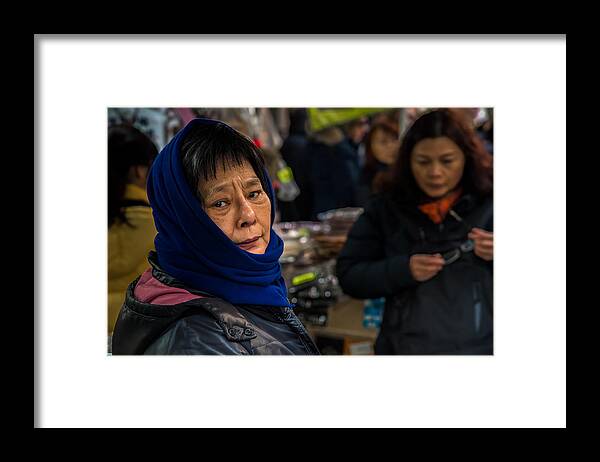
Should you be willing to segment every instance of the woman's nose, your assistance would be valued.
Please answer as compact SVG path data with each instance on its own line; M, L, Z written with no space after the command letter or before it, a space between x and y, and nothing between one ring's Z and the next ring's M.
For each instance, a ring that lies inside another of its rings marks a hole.
M440 176L440 175L442 171L441 167L437 164L435 163L431 165L430 172L430 176L435 177Z
M244 199L242 199L240 205L240 211L238 223L239 227L247 227L253 225L256 221L256 215L250 203Z

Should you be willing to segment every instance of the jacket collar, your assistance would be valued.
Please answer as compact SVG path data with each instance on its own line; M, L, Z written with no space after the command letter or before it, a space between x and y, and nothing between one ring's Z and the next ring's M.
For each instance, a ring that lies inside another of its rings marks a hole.
M125 190L123 198L127 200L142 201L148 203L147 193L145 189L133 184L129 183L125 186Z
M193 294L200 295L207 298L200 299L185 303L188 305L193 305L200 304L215 317L217 321L221 326L227 338L233 341L242 341L257 337L251 325L235 306L226 301L216 297L207 292L200 291L190 288L167 273L159 266L157 251L149 251L148 260L152 268L152 275L162 283L174 287L182 288ZM277 319L283 322L289 322L292 312L292 308L282 307L269 307L268 309L258 306L247 306L245 305L241 307L250 311L258 315L267 319Z
M213 297L215 296L207 292L201 291L191 288L187 286L182 282L178 280L164 271L160 266L158 259L157 251L151 250L148 255L147 259L152 268L152 276L162 283L173 287L182 288L188 291L193 294L198 295L205 297Z
M480 201L476 196L471 193L464 193L454 204L451 208L453 210L460 215L468 213L476 207ZM419 210L418 206L413 202L403 200L394 195L388 194L387 198L399 209L404 212L408 212L413 215L418 216L427 217L427 215Z

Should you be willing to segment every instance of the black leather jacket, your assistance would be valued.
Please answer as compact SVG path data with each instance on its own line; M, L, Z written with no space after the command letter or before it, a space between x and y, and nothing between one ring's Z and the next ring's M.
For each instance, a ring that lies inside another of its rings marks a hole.
M112 339L112 355L137 355L141 354L160 355L319 355L318 349L291 308L270 306L234 305L224 300L187 287L160 269L157 263L155 252L151 252L148 259L152 267L152 276L162 283L172 287L183 288L189 292L203 297L175 305L158 305L139 302L133 294L139 277L129 285L124 303L118 317Z

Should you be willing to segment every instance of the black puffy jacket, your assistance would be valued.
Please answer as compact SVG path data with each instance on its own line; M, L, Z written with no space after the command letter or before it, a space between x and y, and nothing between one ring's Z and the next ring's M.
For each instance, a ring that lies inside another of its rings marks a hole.
M172 305L163 305L143 302L136 299L134 292L140 276L128 286L125 300L118 317L112 339L112 355L314 355L320 353L304 327L290 308L286 307L242 305L234 305L224 300L187 287L160 269L156 261L156 252L151 252L148 259L152 267L152 274L155 284L168 289L172 287L200 297Z
M493 262L488 262L476 256L470 247L467 235L473 226L493 232L493 203L491 198L479 198L468 194L461 197L441 224L435 224L413 204L400 203L389 195L380 194L373 197L349 233L347 241L337 260L337 276L344 292L357 298L373 298L386 297L384 316L375 347L375 354L493 354ZM456 260L446 265L437 275L425 282L417 282L410 273L409 258L413 253L439 253Z
M357 206L357 186L360 173L357 154L345 139L339 143L332 145L316 141L308 142L306 149L306 162L308 173L308 189L311 193L312 203L312 209L311 220L316 220L319 213L334 209Z

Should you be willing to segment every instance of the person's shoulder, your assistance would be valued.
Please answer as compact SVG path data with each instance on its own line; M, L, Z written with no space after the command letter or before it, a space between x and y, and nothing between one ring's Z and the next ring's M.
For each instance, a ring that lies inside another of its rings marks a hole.
M399 203L390 193L386 192L372 192L368 197L365 203L364 210L373 213L381 213L386 214L390 212L390 210L399 207Z
M484 195L478 194L468 193L463 195L453 208L458 214L464 217L472 226L490 229L493 225L493 196L490 194Z
M152 208L148 205L143 205L134 205L125 207L124 210L125 215L129 221L137 219L138 220L147 220L152 219Z
M493 194L485 194L465 193L459 200L457 204L461 206L467 211L468 211L480 208L489 208L493 207Z
M187 337L199 335L206 337L209 336L223 336L224 333L223 328L207 309L200 311L195 311L194 314L186 316L176 321L173 325L173 329L178 330L182 336Z
M307 136L299 134L290 134L284 141L282 145L282 150L285 145L285 147L290 146L297 146L301 145L303 146L309 144L309 140Z
M133 206L125 208L125 215L128 221L133 227L141 232L151 232L155 231L155 227L153 215L152 210L149 206Z
M245 354L242 346L233 344L228 340L223 327L208 311L198 311L191 315L186 316L174 322L147 350L145 354L164 355L207 355L230 354Z
M376 228L381 228L388 220L390 216L392 216L391 206L389 198L385 193L372 193L363 201L362 212L354 222L352 234L360 233L367 229Z

